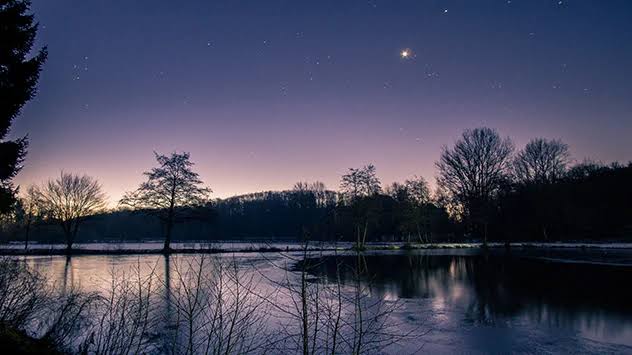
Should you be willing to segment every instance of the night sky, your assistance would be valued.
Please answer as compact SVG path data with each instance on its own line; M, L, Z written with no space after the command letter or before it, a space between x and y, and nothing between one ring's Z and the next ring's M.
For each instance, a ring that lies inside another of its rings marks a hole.
M340 175L348 168L374 162L383 184L421 174L433 183L440 146L452 143L464 129L487 125L512 138L519 148L535 135L567 141L575 160L630 161L632 152L632 0L476 0L362 0L281 1L277 0L226 1L96 0L34 0L32 9L41 25L37 45L47 44L50 54L41 76L38 96L26 106L12 128L14 138L28 133L31 143L25 167L16 180L22 186L57 176L61 170L97 176L113 202L144 179L141 173L154 165L153 152L189 151L203 180L213 189L215 198L270 189L287 189L300 180L321 180L330 188L337 188Z

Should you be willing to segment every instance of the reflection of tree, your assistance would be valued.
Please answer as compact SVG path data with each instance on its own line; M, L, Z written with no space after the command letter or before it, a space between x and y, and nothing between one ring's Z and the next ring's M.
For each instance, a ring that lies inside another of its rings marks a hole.
M73 289L74 287L74 269L72 266L72 258L69 254L65 258L64 268L63 273L62 288L62 292L64 292L69 289Z
M272 297L263 297L285 322L282 323L279 338L274 342L273 353L331 354L346 353L352 354L382 353L387 347L413 335L413 331L405 331L398 327L391 315L397 308L397 302L386 302L383 298L374 296L368 283L364 279L368 274L368 264L363 254L358 252L350 256L346 265L336 264L336 259L322 259L322 251L310 249L309 244L304 243L301 255L282 254L282 261L268 260L269 264L283 271L283 275L280 280L265 277L272 284L276 286L276 294ZM314 279L315 270L319 269L332 260L334 263L327 277L334 282L321 282L320 277ZM343 277L348 277L349 282L343 282Z
M171 267L170 256L167 252L163 255L164 265L164 278L163 282L164 288L164 299L165 311L164 316L165 318L163 323L164 327L169 328L174 323L172 306L171 283ZM165 336L161 345L166 349L170 348L170 343L171 339Z
M632 295L632 291L618 288L629 278L629 271L623 268L588 265L550 263L534 260L524 259L503 253L491 253L487 255L435 255L410 253L406 255L365 255L360 259L354 255L323 257L318 272L326 276L327 282L335 282L338 277L336 273L337 265L341 265L339 278L344 285L353 285L355 276L350 270L357 266L371 267L371 273L359 275L365 287L369 287L376 296L385 297L395 291L400 298L433 298L455 306L464 305L466 322L494 323L502 319L524 316L534 322L555 326L601 328L608 324L605 320L614 317L623 321L632 314L632 306L628 301ZM592 287L586 287L587 279Z

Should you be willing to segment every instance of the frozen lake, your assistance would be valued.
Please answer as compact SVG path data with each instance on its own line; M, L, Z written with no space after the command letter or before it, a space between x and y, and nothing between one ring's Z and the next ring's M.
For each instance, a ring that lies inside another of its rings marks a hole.
M513 250L508 253L501 249L493 249L487 253L477 249L444 249L405 251L375 251L361 255L349 254L335 255L331 252L311 255L309 263L318 267L310 271L314 281L326 285L339 281L345 286L352 286L359 281L367 291L370 298L398 305L390 315L402 332L417 335L401 339L400 343L386 347L386 353L414 353L420 349L432 353L485 353L489 352L540 353L632 353L632 290L627 286L632 278L632 251L623 249L566 249ZM166 257L161 255L113 256L84 255L67 258L63 256L24 256L30 265L48 275L60 287L80 287L85 290L103 292L108 289L114 274L131 270L139 265L146 272L153 269L164 285L170 285L180 266L197 257L196 254ZM270 302L275 306L291 308L291 301L281 292L274 292L275 281L297 277L300 253L291 253L287 255L249 253L214 256L226 260L234 257L240 269L257 280L258 293L277 298ZM266 329L275 334L275 327L283 327L280 310L267 307ZM359 266L365 271L358 280L353 273ZM169 309L168 296L160 306Z

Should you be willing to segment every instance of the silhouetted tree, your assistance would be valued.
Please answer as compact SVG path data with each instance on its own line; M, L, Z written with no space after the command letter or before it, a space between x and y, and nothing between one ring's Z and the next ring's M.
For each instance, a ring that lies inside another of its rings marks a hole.
M289 194L289 200L290 204L288 207L294 212L292 217L296 223L300 224L300 230L299 234L303 240L311 239L326 227L326 219L328 216L328 205L335 204L335 197L332 201L330 192L326 190L324 183L317 181L312 183L304 182L299 182L295 184L292 190Z
M406 180L404 184L408 193L409 198L417 205L422 205L430 203L431 198L429 189L428 184L424 178L415 176L411 179Z
M484 229L482 233L485 243L487 239L487 228L493 200L499 190L508 179L513 149L513 144L509 138L504 139L493 129L484 127L465 130L460 139L456 141L452 148L444 147L440 159L436 164L439 171L437 179L437 184L455 204L461 206L465 219L482 224Z
M379 195L381 192L381 184L376 175L376 168L371 164L358 169L350 168L348 173L342 176L341 181L341 190L345 203L344 209L350 210L355 225L356 245L359 249L364 248L366 241L370 224L375 223L379 218L381 206L381 200Z
M28 249L29 240L31 228L35 222L40 216L40 211L38 200L38 189L34 186L29 186L24 195L19 198L16 208L16 221L19 226L24 229L24 235L25 249Z
M618 164L606 165L590 162L586 162L570 167L563 176L549 183L538 183L518 184L507 192L499 196L500 213L496 222L501 226L506 238L513 238L519 240L541 239L548 240L580 240L585 239L598 240L624 240L632 231L632 163L625 166Z
M308 236L312 238L325 239L334 236L334 213L338 195L335 191L326 190L323 183L297 183L292 190L258 192L214 201L213 206L218 216L213 226L213 234L226 238L240 238L295 239Z
M374 165L370 164L358 169L350 168L348 173L343 175L342 178L340 187L343 194L347 199L352 200L361 197L366 197L377 194L381 192L381 184L376 175L376 170Z
M597 176L608 172L609 167L605 166L601 163L588 160L586 160L569 168L565 175L565 179L569 181L581 181L591 177L592 176ZM618 167L615 163L615 168Z
M316 181L311 183L305 182L299 182L294 185L293 191L300 193L306 193L313 196L315 204L319 207L324 207L329 201L332 196L322 181Z
M549 140L542 138L537 138L532 140L515 156L513 164L513 174L517 183L507 192L522 197L521 215L527 215L531 217L533 227L537 227L538 233L542 233L544 240L548 240L548 226L555 218L557 205L549 200L553 197L550 185L563 178L570 160L570 156L568 146L559 140ZM516 220L521 217L513 216Z
M155 157L159 166L144 173L147 178L135 191L126 193L118 204L157 215L165 227L165 235L164 250L169 252L173 226L180 221L186 214L191 212L190 208L200 207L207 203L211 190L203 186L198 174L191 169L194 164L190 160L190 154L186 152L180 154L175 152L170 156L162 155L155 153Z
M46 48L41 49L34 57L27 58L31 50L37 31L37 25L34 21L33 15L28 14L30 6L30 1L22 0L1 0L0 5L0 214L7 212L15 202L15 196L16 190L11 183L11 179L18 173L25 155L28 142L26 137L11 141L4 140L9 131L12 122L19 114L21 109L25 103L34 97L41 67L47 56Z
M516 179L520 182L525 183L549 183L562 177L566 171L568 163L570 162L570 155L568 145L559 140L549 140L542 138L537 138L530 141L515 157L513 166Z
M415 177L412 179L407 180L402 184L396 182L391 185L387 192L398 204L397 212L398 216L400 229L407 236L407 240L410 244L410 234L416 234L419 242L428 241L429 235L429 223L428 206L430 203L430 194L427 182L423 177Z
M75 240L81 223L85 220L104 210L106 206L106 197L99 182L95 179L86 175L81 176L69 173L62 172L59 178L54 180L50 180L40 188L33 192L37 199L38 208L44 219L59 225L63 231L68 251L70 251Z

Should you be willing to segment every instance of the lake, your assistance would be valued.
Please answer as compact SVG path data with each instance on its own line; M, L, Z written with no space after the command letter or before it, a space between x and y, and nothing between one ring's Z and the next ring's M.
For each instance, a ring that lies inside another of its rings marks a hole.
M632 290L628 286L632 276L632 250L614 249L516 249L508 252L503 249L491 249L488 253L478 249L437 249L409 251L379 251L356 254L312 253L307 260L311 284L332 285L340 281L344 289L360 284L367 293L367 299L382 300L395 306L389 314L392 322L401 332L410 335L383 349L388 353L412 353L420 351L435 353L515 352L520 353L632 353ZM80 287L85 290L104 292L110 286L113 275L140 267L145 274L151 270L168 286L181 267L195 259L196 255L174 255L108 256L87 255L68 258L61 256L25 256L31 266L47 275L60 287ZM277 289L282 280L296 279L300 269L301 253L275 254L244 253L215 256L224 260L234 260L257 287L257 294L272 299L268 307L264 307L266 330L271 333L284 326L283 308L292 309L291 297ZM164 310L171 307L163 303Z

